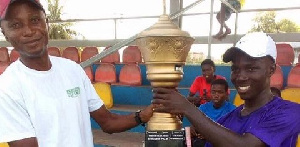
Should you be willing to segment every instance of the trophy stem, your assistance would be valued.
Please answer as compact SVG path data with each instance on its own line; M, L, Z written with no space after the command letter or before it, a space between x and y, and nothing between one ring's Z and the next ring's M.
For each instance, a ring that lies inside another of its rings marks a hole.
M153 115L149 121L147 125L147 129L148 131L167 130L181 130L182 126L182 123L178 117L174 115L168 113L164 113L154 112Z

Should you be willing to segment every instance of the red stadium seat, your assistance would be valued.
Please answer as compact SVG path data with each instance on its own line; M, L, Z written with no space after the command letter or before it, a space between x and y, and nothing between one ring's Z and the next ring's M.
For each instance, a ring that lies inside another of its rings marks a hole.
M0 62L0 76L10 64L10 62Z
M10 60L8 50L6 47L0 47L0 62L10 62Z
M141 71L140 67L136 64L125 64L121 69L119 77L119 80L120 84L128 85L137 86L142 84L142 78Z
M118 51L116 51L111 54L107 56L102 59L101 60L102 63L120 63L120 55ZM110 48L108 47L106 47L105 50Z
M288 77L287 78L287 87L290 88L300 88L300 64L297 64L297 65L293 67L289 73Z
M80 63L80 59L78 49L75 47L67 47L67 48L63 50L62 55L62 57L69 59L77 63Z
M279 89L283 89L283 84L284 78L283 73L281 67L277 64L276 63L276 68L275 72L271 77L270 81L270 85L271 87L275 87Z
M95 79L94 77L95 82L102 82L111 83L115 83L117 82L116 69L114 65L115 64L107 63L100 63L95 72Z
M48 54L52 56L55 56L60 57L61 56L60 49L57 47L48 47Z
M280 66L284 65L285 66L289 66L293 64L295 56L293 47L289 44L285 44L284 43L280 44L276 44L277 54L276 63L280 65Z
M81 55L81 62L85 61L98 54L98 50L97 47L85 47L82 52Z
M124 63L140 63L142 62L142 58L140 48L139 50L138 46L128 46L128 47L124 49L123 54L123 58L122 56L123 62Z
M13 49L10 54L10 61L13 62L17 60L20 56L19 52L14 49Z
M92 71L92 66L87 66L89 67L85 67L84 70L86 74L92 83L94 81L93 70Z

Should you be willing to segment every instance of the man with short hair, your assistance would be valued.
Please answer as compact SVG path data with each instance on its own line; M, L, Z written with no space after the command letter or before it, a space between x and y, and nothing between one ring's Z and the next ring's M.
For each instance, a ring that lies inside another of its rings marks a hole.
M207 117L214 121L216 121L223 116L230 112L236 108L233 104L227 101L228 97L228 84L226 80L224 79L215 79L211 84L211 101L206 103L202 105L200 105L199 110L204 113ZM205 142L206 142L205 138L195 130L194 127L191 127L191 131L193 138L193 146L197 147L204 146Z
M124 131L148 121L152 115L152 106L147 107L145 110L137 112L133 114L125 115L114 114L108 111L102 101L98 96L89 79L80 65L70 60L58 57L49 56L47 51L48 39L48 25L44 9L38 0L0 0L0 23L2 31L6 39L20 54L20 58L11 64L0 77L0 142L8 142L11 147L90 147L94 146L90 120L90 116L99 124L104 132L111 133Z
M215 67L216 69L214 62L210 59L205 59L201 64L201 66L202 76L200 76L196 77L194 81L190 87L189 97L187 99L198 107L202 104L206 103L206 102L210 101L211 97L210 89L211 87L211 83L213 80L220 79L224 79L226 78L220 75L215 75ZM198 94L199 92L199 96L195 96L197 92Z
M211 84L211 101L204 104L199 107L199 110L203 112L205 114L210 118L215 121L216 121L223 116L230 112L236 108L233 104L227 101L229 95L228 94L228 84L225 79L215 79Z
M272 95L270 88L270 78L275 71L276 48L275 43L270 36L264 33L250 33L242 37L235 47L228 49L223 56L223 62L232 62L231 71L231 80L240 96L245 102L245 103L223 117L215 123L208 118L174 89L160 88L154 88L154 99L152 103L156 105L155 112L168 112L172 114L183 114L191 123L200 134L210 142L205 146L260 146L283 147L294 147L300 130L300 105L277 97Z

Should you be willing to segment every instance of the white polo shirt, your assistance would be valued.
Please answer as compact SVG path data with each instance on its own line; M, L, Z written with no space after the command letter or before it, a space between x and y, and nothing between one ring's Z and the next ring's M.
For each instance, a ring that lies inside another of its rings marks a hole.
M98 96L84 71L79 65L72 61L63 58L49 56L53 67L48 71L37 71L26 67L23 63L18 60L10 65L0 77L0 142L8 142L32 137L36 137L40 147L93 147L93 140L90 121L90 112L94 111L100 108L104 104Z

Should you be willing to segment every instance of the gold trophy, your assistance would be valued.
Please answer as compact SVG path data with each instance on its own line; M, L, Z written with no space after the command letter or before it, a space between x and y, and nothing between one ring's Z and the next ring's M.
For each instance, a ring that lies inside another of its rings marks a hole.
M176 88L183 77L183 67L185 63L187 55L194 40L187 32L180 30L180 28L171 21L168 15L165 14L165 5L164 7L164 14L160 16L159 21L149 28L139 34L137 38L136 42L140 49L147 69L147 78L150 82L152 87ZM179 131L182 130L182 124L180 120L177 116L166 113L162 113L154 112L153 116L147 124L147 131L160 131L165 132L177 130ZM160 140L154 136L154 139ZM170 146L169 142L166 146Z

